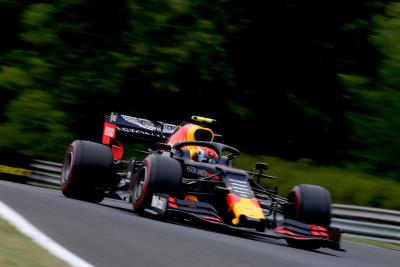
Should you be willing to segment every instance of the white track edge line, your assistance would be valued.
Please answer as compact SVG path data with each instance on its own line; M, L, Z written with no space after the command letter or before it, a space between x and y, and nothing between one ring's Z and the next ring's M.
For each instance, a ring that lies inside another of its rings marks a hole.
M48 251L55 256L64 261L70 265L74 267L95 267L77 256L63 247L47 236L30 223L23 217L15 211L0 200L0 217L4 219L12 225L19 231L25 235L30 238L36 243Z

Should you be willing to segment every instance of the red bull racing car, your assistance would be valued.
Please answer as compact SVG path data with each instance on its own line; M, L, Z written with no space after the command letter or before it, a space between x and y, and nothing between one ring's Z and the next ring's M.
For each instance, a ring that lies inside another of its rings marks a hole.
M193 116L194 122L184 122L180 126L113 113L106 118L103 131L102 143L79 140L75 140L67 149L62 170L61 191L67 197L98 203L106 197L120 198L131 202L134 211L173 220L181 220L201 223L247 233L255 236L286 239L288 245L309 249L324 247L340 250L340 230L330 226L331 214L331 195L326 189L316 185L302 184L295 186L289 193L287 198L279 196L276 189L265 188L260 183L260 179L276 179L263 173L269 166L264 163L256 163L255 170L247 171L233 167L233 160L241 154L236 148L214 141L216 134L206 125L214 120L208 118ZM124 160L124 145L116 138L117 132L152 141L155 146L142 153L147 154L141 159Z

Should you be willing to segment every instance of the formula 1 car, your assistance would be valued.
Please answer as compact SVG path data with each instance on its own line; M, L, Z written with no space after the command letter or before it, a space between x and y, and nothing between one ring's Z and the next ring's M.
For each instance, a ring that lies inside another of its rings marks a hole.
M106 117L103 130L102 143L79 140L75 140L66 151L62 172L61 192L68 197L99 203L106 197L118 198L132 202L133 211L174 220L182 220L192 222L199 222L267 237L285 239L289 245L308 249L324 247L340 250L340 230L330 226L331 214L331 195L326 189L316 185L302 184L295 186L289 193L287 198L277 195L277 189L267 189L260 184L260 179L276 179L263 173L269 166L264 163L257 163L254 170L246 171L233 167L233 160L241 154L236 148L214 141L216 134L206 125L214 120L205 117L193 116L194 122L185 122L179 125L168 124L114 113ZM145 158L141 160L134 159L124 160L124 147L120 141L116 139L117 132L138 138L150 140L154 145L145 152ZM276 215L283 216L283 220L278 220Z

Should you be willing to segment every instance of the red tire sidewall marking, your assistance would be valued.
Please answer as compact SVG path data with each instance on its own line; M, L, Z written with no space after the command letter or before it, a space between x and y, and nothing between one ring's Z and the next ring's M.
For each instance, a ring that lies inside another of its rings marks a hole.
M76 152L75 143L75 142L71 144L69 149L68 149L66 154L64 157L64 163L65 165L65 160L68 156L71 151L73 155L72 161L70 166L70 170L65 182L62 187L62 192L64 192L67 190L71 183L71 176L73 172L73 167L74 169L76 155L75 150ZM65 170L62 170L62 174L63 172ZM64 169L64 166L63 167Z
M299 220L299 217L300 213L299 215L300 211L299 213L300 207L300 200L301 202L299 187L297 186L293 188L290 192L290 194L294 193L296 197L296 204L295 219L298 220Z
M137 201L136 199L133 205L134 210L135 209L139 209L142 204L142 203L144 199L150 179L150 163L146 158L144 161L144 166L146 167L147 171L145 179L145 184L143 185L143 189L141 195Z

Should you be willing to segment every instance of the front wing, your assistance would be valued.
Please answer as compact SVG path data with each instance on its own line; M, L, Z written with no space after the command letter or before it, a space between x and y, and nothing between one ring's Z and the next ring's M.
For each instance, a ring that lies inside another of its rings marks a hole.
M281 221L271 230L260 232L253 229L243 227L239 227L226 224L212 205L202 202L195 202L182 200L171 197L165 194L153 194L151 204L149 208L144 210L150 214L167 218L176 219L180 218L208 226L210 226L239 235L244 235L248 237L256 237L278 239L284 239L290 242L299 244L299 247L326 247L335 250L345 251L340 248L341 231L337 228L327 228L316 225L307 224L294 220L285 219Z

